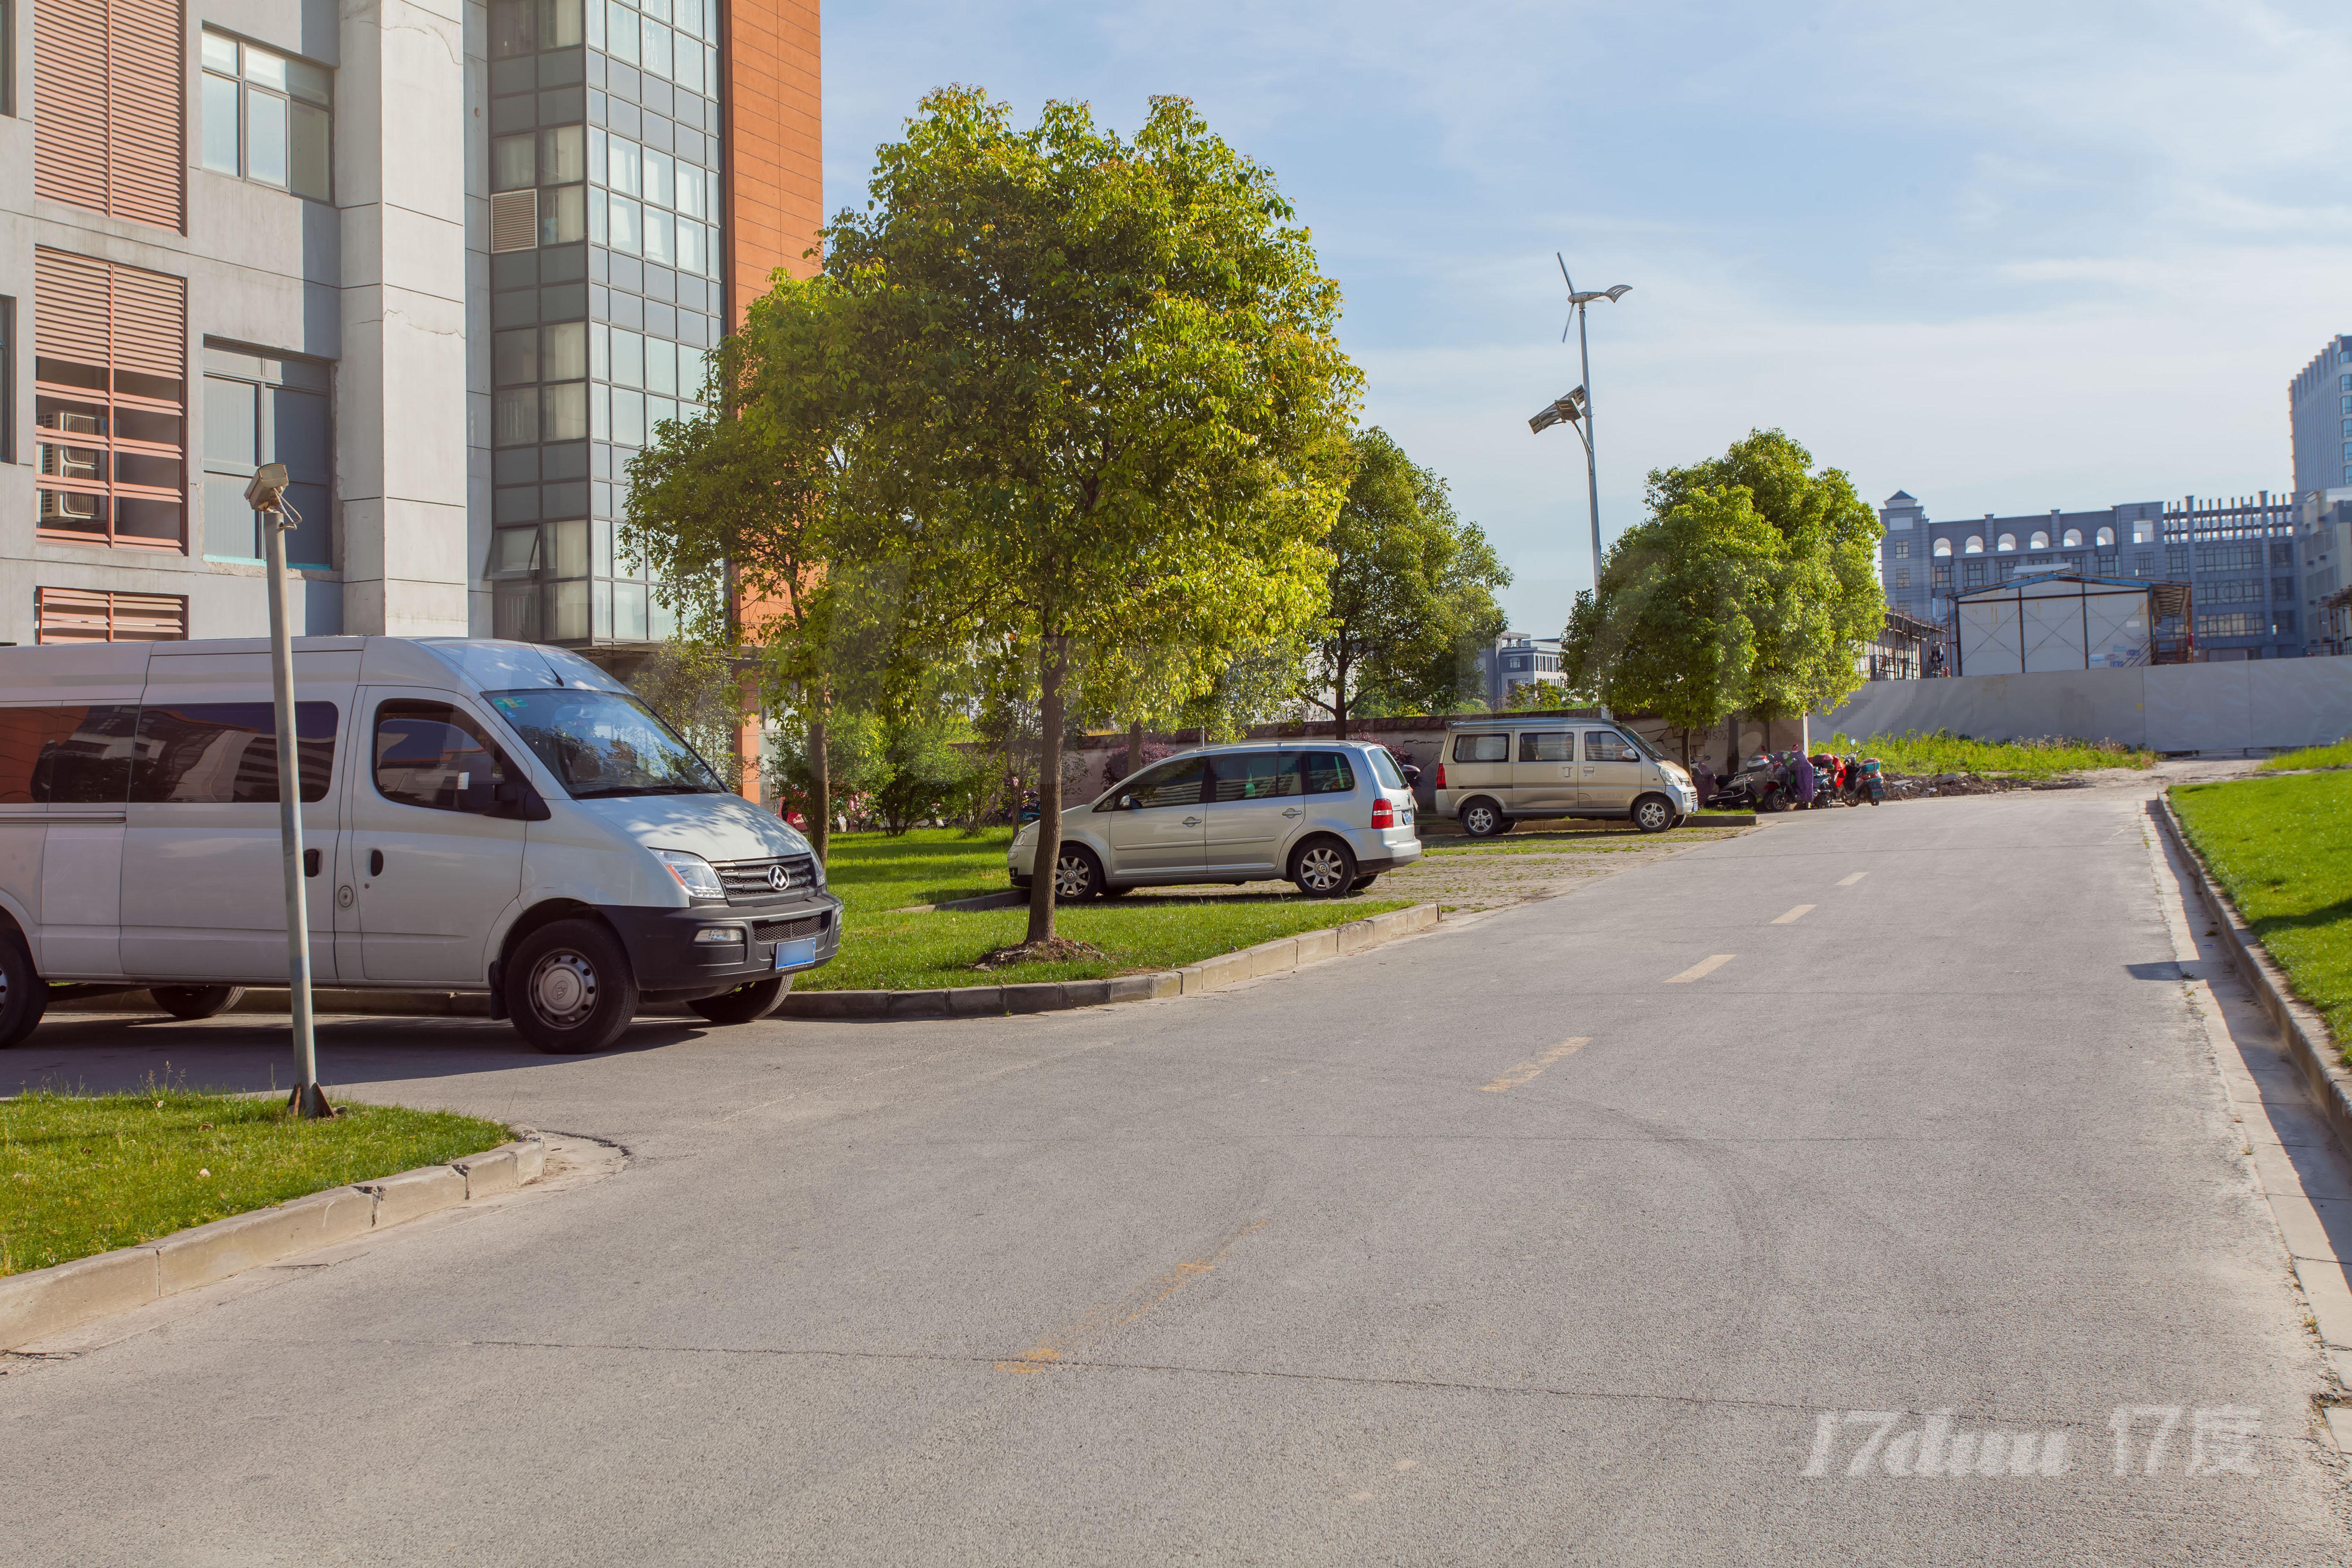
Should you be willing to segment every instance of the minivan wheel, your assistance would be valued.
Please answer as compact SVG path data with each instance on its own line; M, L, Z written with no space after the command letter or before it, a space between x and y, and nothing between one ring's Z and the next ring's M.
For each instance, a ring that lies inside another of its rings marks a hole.
M1495 837L1508 831L1510 821L1492 802L1477 799L1461 808L1459 819L1465 833L1474 837Z
M1093 896L1102 889L1104 879L1099 864L1093 853L1079 844L1064 844L1056 864L1055 893L1057 902L1076 902Z
M225 985L197 986L189 984L150 987L150 995L156 1005L175 1018L190 1021L210 1017L230 1010L245 994L245 987Z
M1342 843L1334 839L1315 839L1301 847L1292 858L1291 879L1306 896L1320 898L1339 897L1351 890L1357 878L1356 861L1350 850Z
M1653 834L1667 830L1675 825L1675 815L1670 803L1659 795L1643 795L1634 803L1632 814L1634 824L1642 832Z
M48 987L36 973L29 953L18 937L12 933L0 937L0 1048L15 1046L28 1037L40 1021L47 1008Z
M562 920L542 926L523 939L504 966L508 1010L517 1031L537 1049L553 1054L581 1054L603 1049L617 1039L635 1014L639 988L625 952L615 937L603 925L586 920Z
M782 975L749 982L719 995L692 1000L688 1005L690 1009L710 1023L724 1025L744 1024L768 1016L791 989L792 976Z

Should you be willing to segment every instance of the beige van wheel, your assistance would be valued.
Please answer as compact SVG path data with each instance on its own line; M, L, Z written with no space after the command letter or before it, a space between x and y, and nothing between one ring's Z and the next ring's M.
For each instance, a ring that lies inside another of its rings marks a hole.
M1675 825L1675 814L1671 804L1661 795L1648 795L1641 797L1634 804L1632 813L1633 823L1641 832L1653 834L1669 829Z
M1472 837L1486 837L1498 836L1508 831L1512 822L1494 802L1484 799L1476 799L1465 804L1460 810L1458 818L1465 833Z

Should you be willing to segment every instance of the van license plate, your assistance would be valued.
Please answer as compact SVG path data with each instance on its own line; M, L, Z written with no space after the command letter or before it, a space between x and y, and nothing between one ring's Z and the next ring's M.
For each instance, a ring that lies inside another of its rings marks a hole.
M817 939L813 936L778 943L774 952L773 969L781 970L809 966L816 962Z

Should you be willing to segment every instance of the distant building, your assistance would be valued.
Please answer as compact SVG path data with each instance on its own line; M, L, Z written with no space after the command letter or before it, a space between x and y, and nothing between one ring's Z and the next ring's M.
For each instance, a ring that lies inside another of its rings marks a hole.
M1559 684L1562 682L1559 637L1539 637L1523 632L1507 632L1498 637L1491 647L1480 650L1479 658L1486 699L1491 704L1504 704L1517 687L1538 683Z
M2197 659L2216 660L2303 656L2312 607L2303 603L2298 545L2304 510L2290 496L2263 491L2252 497L2124 503L2098 510L1935 521L1916 499L1898 489L1883 506L1882 580L1891 610L1950 626L1954 595L2037 574L2065 572L2089 576L2185 584L2190 588Z
M2352 485L2311 491L2302 497L2302 585L2307 626L2306 651L2315 655L2352 654L2352 576L2346 568L2352 556Z
M2352 334L2335 337L2290 383L2289 396L2295 492L2300 496L2352 486Z

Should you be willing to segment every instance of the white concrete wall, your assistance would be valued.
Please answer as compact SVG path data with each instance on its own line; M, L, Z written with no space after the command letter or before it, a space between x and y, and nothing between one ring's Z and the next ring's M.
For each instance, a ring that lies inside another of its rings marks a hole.
M2061 736L2093 741L2107 740L2167 752L2232 753L2326 744L2352 733L2352 656L1972 677L1867 683L1839 708L1811 721L1817 738L1840 731L1859 741L1883 734L1942 731L1990 740Z
M348 633L463 636L468 631L466 170L467 141L464 0L353 0L343 9L335 163L342 242L342 362L336 437L344 501L344 627Z

